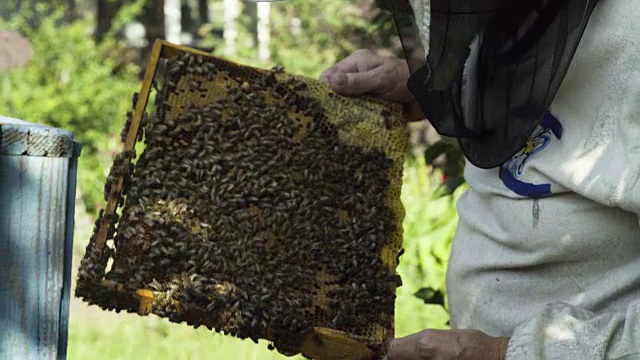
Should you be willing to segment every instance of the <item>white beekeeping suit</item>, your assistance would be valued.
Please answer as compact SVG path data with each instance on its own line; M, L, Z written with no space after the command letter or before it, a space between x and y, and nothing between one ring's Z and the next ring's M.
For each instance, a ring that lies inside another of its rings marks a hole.
M491 336L511 336L506 359L640 359L640 157L637 153L640 145L640 0L625 1L600 1L595 8L572 60L540 122L526 138L521 148L509 158L495 166L478 167L469 161L464 174L470 187L457 204L460 220L454 241L447 274L447 286L452 328L478 328ZM410 0L415 13L415 24L425 47L429 50L428 24L431 20L428 0ZM462 80L480 77L471 41ZM473 107L464 101L466 117ZM473 96L475 89L467 87L467 96Z

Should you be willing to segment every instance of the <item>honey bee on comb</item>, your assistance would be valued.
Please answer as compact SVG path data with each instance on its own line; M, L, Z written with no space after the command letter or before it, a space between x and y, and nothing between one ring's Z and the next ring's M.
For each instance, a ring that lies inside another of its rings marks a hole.
M153 314L196 327L202 326L246 340L269 339L269 347L289 355L301 353L312 358L331 358L341 354L359 354L356 358L384 354L393 333L395 290L400 283L395 271L402 242L402 223L404 212L399 198L407 134L400 106L371 99L341 97L316 80L289 74L281 67L265 70L239 65L212 56L163 43L155 48L168 47L156 95L156 107L144 124L134 124L143 114L126 121L126 128L145 132L144 145L137 160L131 143L115 160L104 193L109 203L121 204L121 215L101 215L80 268L76 296L107 309ZM127 186L118 187L121 178Z

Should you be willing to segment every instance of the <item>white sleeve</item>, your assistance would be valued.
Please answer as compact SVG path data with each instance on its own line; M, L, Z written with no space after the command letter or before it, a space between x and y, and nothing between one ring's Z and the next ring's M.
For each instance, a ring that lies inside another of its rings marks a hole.
M631 303L626 309L620 311L597 314L563 303L550 304L541 314L532 320L516 328L509 343L506 359L510 360L529 359L533 360L552 359L640 359L640 300Z

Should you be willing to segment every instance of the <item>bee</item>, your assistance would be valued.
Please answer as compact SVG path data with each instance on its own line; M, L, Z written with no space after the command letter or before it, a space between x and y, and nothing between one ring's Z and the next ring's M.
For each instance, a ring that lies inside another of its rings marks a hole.
M165 274L182 274L177 295L182 302L198 302L211 314L223 314L234 307L242 315L237 321L225 314L219 326L212 323L209 327L251 338L273 318L275 324L288 323L288 330L280 333L293 338L298 337L320 322L329 323L332 317L320 313L318 320L305 319L317 313L305 312L311 302L318 271L330 274L342 273L342 277L331 285L342 290L329 297L328 304L343 313L370 307L361 294L374 292L362 278L368 275L387 282L380 274L385 269L376 259L375 248L385 240L383 235L371 236L369 228L384 234L386 227L375 226L385 215L379 202L385 199L377 194L384 191L375 182L377 167L363 167L355 175L343 169L355 169L372 161L332 138L338 133L331 124L316 120L303 124L286 114L290 107L302 113L324 113L319 104L296 93L306 90L306 85L293 77L279 85L275 75L280 69L253 82L256 86L244 83L239 91L230 90L226 99L206 106L184 105L185 116L167 120L167 115L154 115L154 121L145 138L147 148L138 161L135 176L127 190L136 193L124 207L139 209L126 216L133 221L123 228L122 238L131 238L149 253L144 253L138 262L124 262L145 280L160 267ZM158 199L182 198L199 213L171 210L166 203L152 221L147 214ZM240 287L226 300L206 299L217 292L210 276L232 279ZM215 63L182 57L183 65L188 64L190 73L215 70ZM264 107L264 91L273 91L284 101ZM350 219L336 219L337 204L349 208ZM248 217L245 210L251 204L262 210L256 218ZM177 320L175 306L170 305L158 311ZM197 274L205 276L198 286L184 278ZM271 233L277 241L255 235L258 231ZM356 262L351 264L354 252L364 250ZM341 322L362 326L349 316ZM237 133L230 133L230 120L236 122ZM195 78L187 80L193 88L201 87ZM271 90L256 88L273 80ZM335 243L335 251L326 247L326 238ZM356 315L374 322L378 318L368 315ZM326 185L327 181L337 181L341 187ZM295 138L300 131L305 131L303 140ZM357 268L368 266L375 268L367 272ZM261 310L266 303L274 307ZM184 131L174 130L179 125ZM171 222L179 219L181 225Z
M167 80L165 85L167 90L171 91L177 87L177 82L176 84L175 80ZM179 68L176 68L176 71L180 71L183 69Z

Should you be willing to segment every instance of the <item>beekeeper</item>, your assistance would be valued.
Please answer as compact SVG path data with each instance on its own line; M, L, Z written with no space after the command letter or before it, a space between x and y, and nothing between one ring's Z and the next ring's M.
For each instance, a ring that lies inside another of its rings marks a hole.
M452 330L427 330L392 341L387 358L397 359L640 359L640 86L640 0L376 0L381 7L392 12L404 47L405 59L379 56L369 50L360 50L326 70L320 77L337 92L347 95L372 95L404 104L407 121L427 119L441 135L457 142L466 156L465 178L470 187L457 203L459 219L447 270L447 290Z

